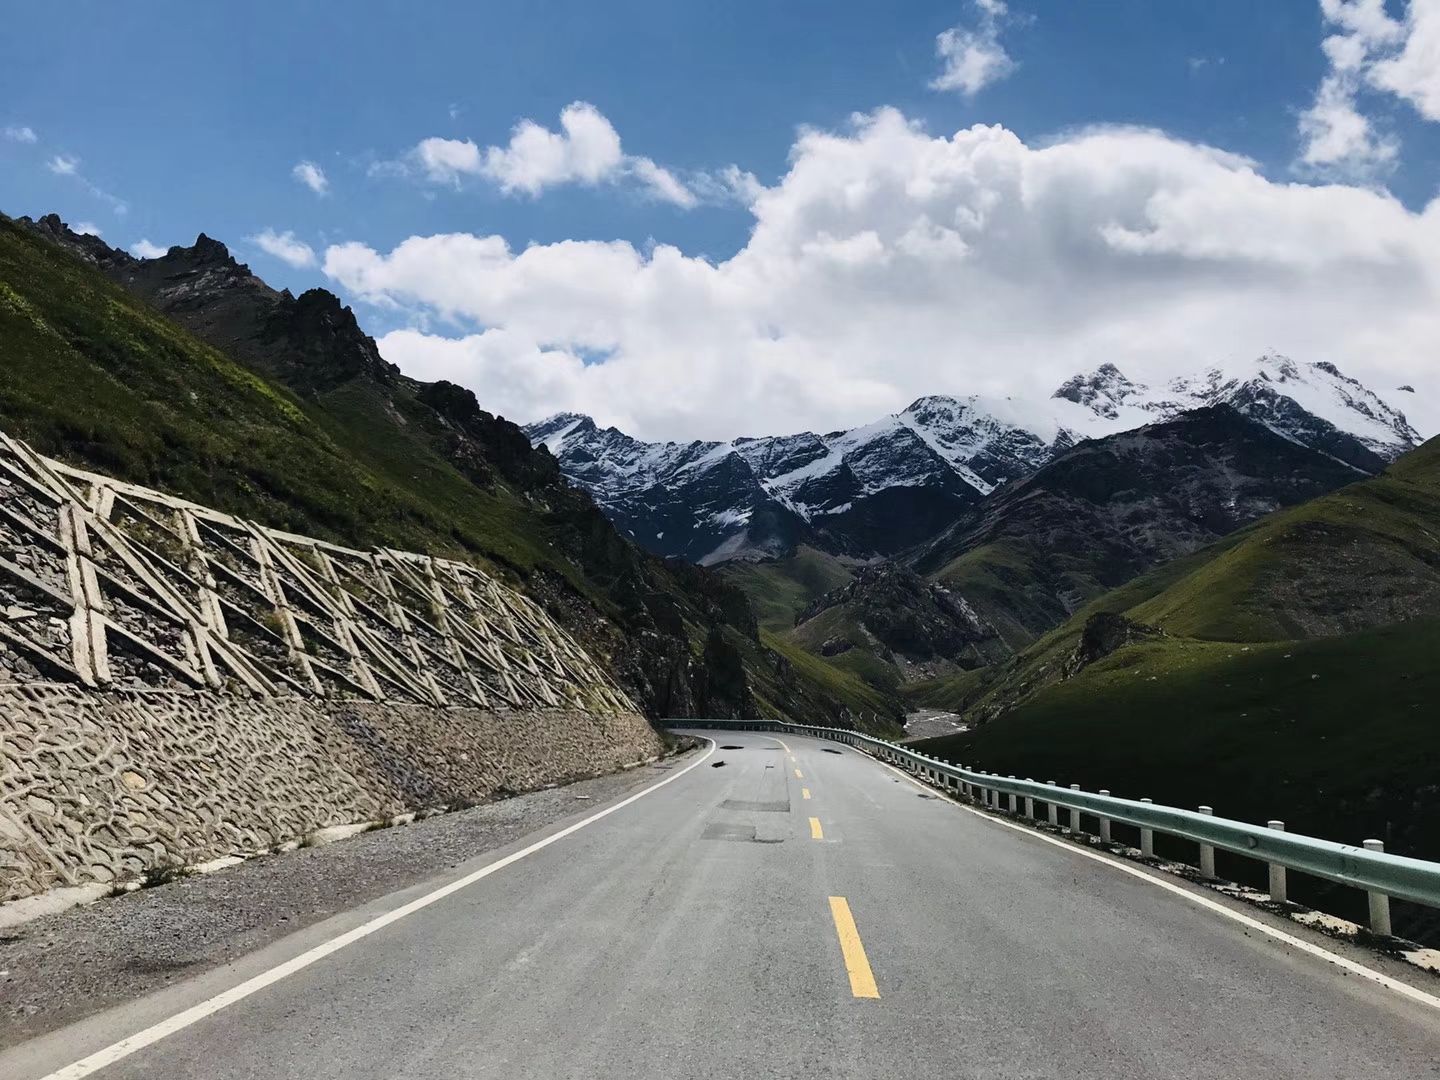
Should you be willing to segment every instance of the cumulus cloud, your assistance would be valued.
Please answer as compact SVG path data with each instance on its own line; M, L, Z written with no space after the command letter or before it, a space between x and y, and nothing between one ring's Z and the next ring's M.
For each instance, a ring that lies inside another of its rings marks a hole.
M630 181L645 195L687 209L699 204L700 196L679 176L647 157L626 154L613 124L595 106L578 100L561 111L559 131L551 130L528 118L516 125L507 144L482 148L473 141L432 136L421 141L401 161L376 163L371 174L418 172L426 181L458 187L466 178L485 178L506 194L535 196L552 187L570 184L589 186Z
M971 26L959 25L942 31L936 38L936 53L943 65L941 72L929 84L932 89L944 91L958 91L967 96L974 95L987 86L1006 77L1016 69L1017 65L1000 42L1000 32L1008 14L1007 4L1002 0L971 0L975 21Z
M165 255L168 249L153 243L145 237L130 246L129 250L131 254L140 259L156 259Z
M1411 0L1405 18L1402 46L1395 54L1374 63L1368 74L1371 85L1405 99L1427 120L1440 122L1440 0Z
M72 227L73 231L80 235L88 235L98 237L102 237L102 230L99 226L92 222L86 221L81 221Z
M471 141L432 137L421 141L412 152L412 156L418 163L428 180L439 183L457 184L463 175L477 175L481 173L483 161L479 148Z
M515 128L507 146L491 146L485 151L484 172L506 192L522 192L533 196L547 187L567 183L595 184L613 177L625 164L620 137L609 120L592 105L576 101L560 112L560 132L552 131L529 119L522 120Z
M1325 25L1334 31L1321 44L1330 66L1310 107L1300 114L1299 127L1302 143L1300 166L1362 178L1380 173L1394 166L1399 152L1399 139L1380 130L1360 109L1359 98L1364 90L1386 92L1408 102L1423 118L1440 121L1440 0L1411 0L1401 21L1390 16L1383 0L1318 0Z
M69 176L77 175L80 162L79 158L71 155L57 154L47 162L47 168L56 175Z
M1034 146L1000 126L976 126L947 137L932 136L894 109L880 109L840 131L804 130L792 150L788 175L753 196L754 227L745 246L725 262L713 262L662 243L644 251L624 242L568 241L513 249L499 236L460 233L411 237L387 252L351 242L326 249L323 270L354 298L412 313L414 327L453 327L445 334L406 329L381 341L386 357L421 378L440 374L473 388L486 407L523 420L570 408L651 437L727 436L837 427L868 421L926 393L1046 394L1076 371L1111 360L1138 378L1157 379L1279 348L1300 359L1329 360L1380 388L1406 383L1433 387L1440 328L1440 201L1416 213L1382 191L1336 184L1275 183L1243 157L1143 129L1092 129Z
M318 195L326 195L329 189L329 182L322 168L317 164L308 160L302 160L292 168L292 177Z
M276 233L273 229L267 228L261 232L246 238L263 251L295 268L303 268L316 265L317 261L316 253L309 245L295 237L294 233L288 230L282 233Z
M0 133L6 140L28 144L34 144L39 140L35 131L30 126L11 125L0 129Z

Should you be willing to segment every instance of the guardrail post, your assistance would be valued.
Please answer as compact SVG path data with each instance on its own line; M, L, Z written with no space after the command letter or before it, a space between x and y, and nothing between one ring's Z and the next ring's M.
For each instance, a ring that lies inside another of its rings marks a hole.
M1026 817L1030 819L1035 819L1034 798L1028 795L1024 797L1024 812ZM1033 779L1027 777L1027 782L1033 783Z
M1271 861L1268 865L1269 873L1269 893L1272 901L1282 903L1287 902L1287 871L1284 865ZM1270 829L1283 832L1285 828L1284 822L1280 820L1269 820L1266 825Z
M1154 858L1154 834L1153 829L1141 826L1140 831L1141 851L1142 857ZM1140 803L1152 804L1153 800L1149 798L1141 798Z
M1215 850L1213 846L1202 842L1199 846L1199 867L1202 878L1211 879L1216 878L1215 867ZM1198 808L1198 812L1203 815L1213 816L1213 807L1203 805Z
M1015 813L1017 806L1017 796L1013 793L1008 793L1008 809L1011 814ZM1015 775L1011 775L1007 778L1011 780L1016 780Z
M1101 841L1107 843L1111 842L1111 822L1109 818L1100 815L1099 819L1099 834ZM1107 789L1100 789L1098 793L1101 796L1108 797L1112 793Z
M1058 826L1058 806L1053 800L1048 803L1048 823L1052 826ZM1047 781L1047 785L1052 786L1057 786L1057 782L1053 780Z
M1070 808L1069 813L1069 829L1072 834L1079 835L1081 831L1080 826L1080 811L1075 808ZM1069 789L1077 791L1081 789L1078 784L1072 783Z
M1367 892L1369 904L1370 930L1377 936L1388 937L1392 935L1392 931L1389 896L1384 893ZM1368 851L1384 852L1384 843L1377 839L1368 839L1363 842L1363 847Z

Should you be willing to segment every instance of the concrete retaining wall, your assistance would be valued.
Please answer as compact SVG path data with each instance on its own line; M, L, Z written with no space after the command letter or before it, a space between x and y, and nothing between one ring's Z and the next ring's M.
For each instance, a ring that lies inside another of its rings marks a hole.
M131 880L157 869L268 849L325 827L378 819L437 805L476 801L611 771L653 756L661 750L659 738L639 714L553 709L515 711L289 697L246 698L200 691L150 690L95 692L74 685L32 683L0 686L0 900L19 899L58 886Z

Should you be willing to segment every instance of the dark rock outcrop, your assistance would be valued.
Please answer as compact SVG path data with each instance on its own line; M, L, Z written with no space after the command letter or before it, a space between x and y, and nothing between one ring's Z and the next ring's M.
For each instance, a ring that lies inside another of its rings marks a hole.
M1134 621L1120 614L1100 612L1087 619L1082 630L1080 641L1062 666L1062 678L1070 678L1094 663L1129 645L1164 637L1164 632L1156 627Z

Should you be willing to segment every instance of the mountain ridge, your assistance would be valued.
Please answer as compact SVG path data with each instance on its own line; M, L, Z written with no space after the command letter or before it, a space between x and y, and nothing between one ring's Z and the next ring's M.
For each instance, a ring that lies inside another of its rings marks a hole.
M859 560L892 557L934 534L996 488L1024 477L1086 439L1103 437L1216 405L1229 405L1288 441L1311 448L1369 475L1420 443L1420 436L1398 408L1327 362L1300 363L1276 354L1265 354L1237 374L1214 368L1194 376L1168 380L1158 391L1129 378L1111 363L1067 380L1045 401L931 395L871 424L835 432L704 441L648 443L578 413L562 413L522 428L534 443L550 449L568 478L586 488L636 543L662 554L710 564L737 558L775 558L804 543Z

